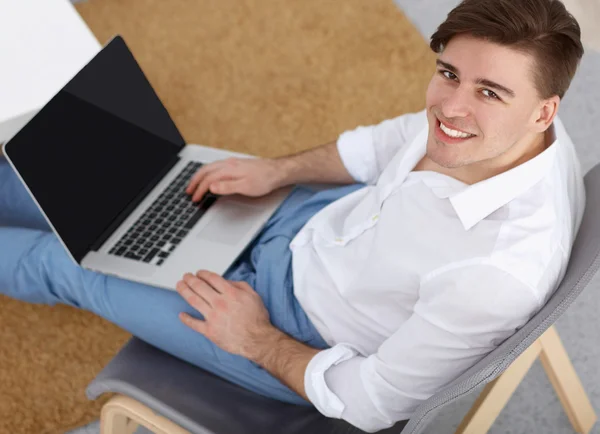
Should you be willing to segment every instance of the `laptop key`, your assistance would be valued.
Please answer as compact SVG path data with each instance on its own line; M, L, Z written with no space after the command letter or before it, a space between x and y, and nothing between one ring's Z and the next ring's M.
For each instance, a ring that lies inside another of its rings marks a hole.
M143 261L146 262L150 262L159 251L159 249L158 248L154 248L144 257Z
M187 222L183 227L188 230L194 227L194 226L205 212L204 209L198 208L196 211Z

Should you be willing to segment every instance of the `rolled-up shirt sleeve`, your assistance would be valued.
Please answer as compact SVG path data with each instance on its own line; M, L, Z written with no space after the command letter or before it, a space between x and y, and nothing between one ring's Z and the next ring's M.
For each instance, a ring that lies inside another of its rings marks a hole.
M369 184L375 184L380 175L394 155L415 135L426 125L427 121L425 111L406 114L384 121L376 125L366 126L360 126L355 129L344 132L338 137L337 148L344 165L352 177L358 182Z
M522 327L541 306L541 302L533 289L506 272L491 265L469 265L442 272L422 282L418 300L410 317L380 346L375 354L366 355L350 344L341 343L319 353L309 362L305 375L305 387L307 395L316 408L325 416L342 419L367 432L373 432L393 426L396 422L410 418L418 405L439 391Z

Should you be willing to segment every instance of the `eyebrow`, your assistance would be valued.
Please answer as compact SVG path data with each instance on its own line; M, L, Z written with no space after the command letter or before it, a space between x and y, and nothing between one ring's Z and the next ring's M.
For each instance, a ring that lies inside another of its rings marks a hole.
M513 98L516 96L514 91L502 85L490 80L483 78L479 78L475 80L476 85L477 84L483 85L501 92ZM449 70L457 75L460 75L458 68L446 62L437 59L436 64L445 68Z

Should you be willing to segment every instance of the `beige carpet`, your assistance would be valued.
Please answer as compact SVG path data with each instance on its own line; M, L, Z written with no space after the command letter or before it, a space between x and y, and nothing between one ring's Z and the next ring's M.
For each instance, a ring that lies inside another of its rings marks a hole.
M265 156L277 156L299 151L333 140L343 131L361 124L371 124L407 111L415 111L424 107L424 92L434 68L433 55L417 31L389 0L186 0L89 0L77 5L77 9L103 45L116 33L123 36L188 142L197 143ZM0 388L0 434L60 433L97 419L102 402L88 402L84 394L85 387L130 336L116 327L88 313L62 306L53 307L30 305L0 297Z

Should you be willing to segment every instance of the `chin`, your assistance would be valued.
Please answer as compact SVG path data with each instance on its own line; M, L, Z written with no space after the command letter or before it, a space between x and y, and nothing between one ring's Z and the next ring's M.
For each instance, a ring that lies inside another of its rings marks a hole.
M453 169L461 167L466 164L463 159L456 155L452 155L452 153L446 152L443 146L441 147L435 142L433 150L429 146L426 154L427 154L428 159L433 162L437 165L441 167L449 169Z
M428 157L436 164L441 167L448 169L454 169L459 168L465 165L464 163L451 159L443 159L432 157Z

